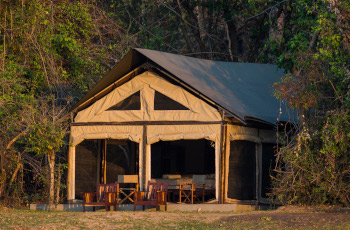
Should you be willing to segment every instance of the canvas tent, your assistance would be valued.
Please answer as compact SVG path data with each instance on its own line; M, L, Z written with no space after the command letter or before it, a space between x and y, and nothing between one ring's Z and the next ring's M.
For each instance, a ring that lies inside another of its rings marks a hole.
M67 187L69 200L77 198L77 190L87 188L82 185L89 177L92 185L113 179L116 174L138 174L142 190L148 181L167 174L204 174L213 175L215 197L220 204L231 200L262 200L268 179L266 173L271 165L267 164L273 157L273 151L276 141L274 128L277 121L287 121L293 118L284 104L274 98L271 86L281 78L283 72L273 65L263 64L218 62L194 58L145 49L133 49L83 98L71 110L74 115L74 120L71 125L70 144L68 158L68 170ZM89 144L81 145L89 140Z

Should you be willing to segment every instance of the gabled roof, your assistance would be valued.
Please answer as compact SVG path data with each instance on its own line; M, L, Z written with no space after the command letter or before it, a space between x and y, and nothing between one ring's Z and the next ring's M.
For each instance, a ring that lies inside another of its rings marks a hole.
M151 61L155 65L159 67L198 93L203 95L233 115L240 120L246 121L250 119L255 119L271 123L276 124L278 117L280 121L291 121L285 105L273 96L273 84L279 81L284 74L282 70L278 69L276 65L266 64L224 62L207 60L195 58L151 50L137 48L132 50L122 58L120 62L91 90L72 109L78 108L83 103L114 82L123 76L144 63Z

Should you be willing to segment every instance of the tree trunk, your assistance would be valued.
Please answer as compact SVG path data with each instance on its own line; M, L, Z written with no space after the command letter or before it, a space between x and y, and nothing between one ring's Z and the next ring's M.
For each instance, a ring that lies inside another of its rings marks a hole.
M239 41L237 25L237 20L235 19L231 19L226 22L226 32L229 43L227 48L230 55L231 61L236 62L238 62L239 50ZM224 15L230 15L230 14L232 10L236 10L234 8L230 8L228 4L227 6L225 3L223 10Z
M60 193L61 175L61 165L59 162L58 169L57 183L56 188L56 204L58 204L59 203Z
M234 21L235 20L231 20L226 23L227 24L228 36L230 43L230 47L228 47L230 55L232 58L231 60L234 62L238 62L239 51L239 42L237 29L236 24Z
M6 181L6 170L3 168L1 168L0 184L0 197L2 197L5 189ZM2 156L1 156L2 158L4 157Z
M48 155L49 167L49 175L50 179L49 184L49 209L50 211L55 210L54 198L55 190L54 192L55 178L54 174L55 164L55 154L56 153L52 152Z
M1 172L0 179L0 196L1 198L4 194L5 189L6 187L6 183L7 173L5 167L6 162L5 161L5 156L17 140L22 136L29 130L27 129L20 133L15 137L7 143L7 145L4 150L1 150L0 148L0 174ZM10 185L11 185L19 169L20 168L16 169L14 174L11 179ZM19 162L19 157L18 159L18 164Z
M208 55L205 55L206 50L205 45L201 40L199 24L198 23L198 19L195 13L193 12L194 10L192 6L190 6L189 1L183 1L181 2L178 0L179 9L180 9L182 17L184 23L188 24L191 28L193 35L194 40L195 38L196 43L198 46L201 53L203 53L200 58L204 58ZM188 20L184 20L185 11L186 13L187 11Z

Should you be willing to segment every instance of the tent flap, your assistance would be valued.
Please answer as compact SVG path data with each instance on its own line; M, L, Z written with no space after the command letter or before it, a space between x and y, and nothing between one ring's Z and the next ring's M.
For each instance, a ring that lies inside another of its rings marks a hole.
M141 139L142 135L142 126L71 126L71 134L70 145L75 146L82 142L83 140L88 139L128 139L135 142L139 143Z
M147 144L151 144L155 143L159 141L171 141L185 139L207 139L212 141L216 141L220 134L220 129L221 125L178 125L166 126L156 125L152 125L147 127Z

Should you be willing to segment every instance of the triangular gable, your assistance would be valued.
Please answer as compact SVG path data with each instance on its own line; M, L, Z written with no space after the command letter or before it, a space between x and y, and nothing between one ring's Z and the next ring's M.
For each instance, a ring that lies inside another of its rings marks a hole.
M221 119L219 112L214 108L191 94L182 88L172 84L152 72L144 72L136 77L115 89L89 107L79 112L75 118L75 122L115 122L138 121L220 121ZM109 109L138 92L140 93L141 110L111 110ZM157 91L157 94L161 94L179 104L174 110L169 109L159 110L154 108L154 99ZM187 110L178 110L179 105L183 106Z

